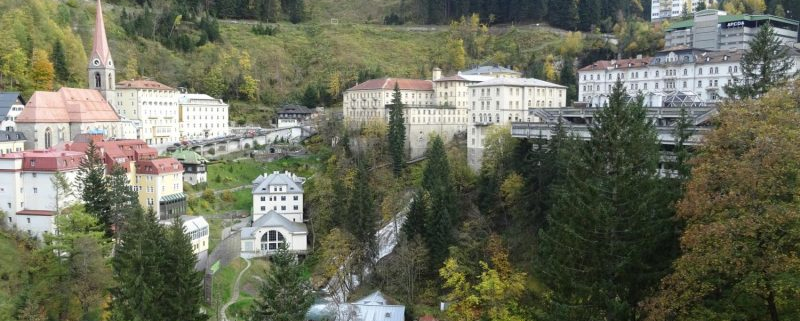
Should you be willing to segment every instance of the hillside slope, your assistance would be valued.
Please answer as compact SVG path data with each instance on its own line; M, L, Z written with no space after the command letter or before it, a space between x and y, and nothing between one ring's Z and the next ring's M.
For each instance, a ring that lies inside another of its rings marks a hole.
M23 260L23 253L16 241L0 231L0 262L4 262L0 266L0 319L5 319L5 316L10 316L15 309L16 300L15 300L20 289L20 281L23 276L21 274L23 270L22 264Z

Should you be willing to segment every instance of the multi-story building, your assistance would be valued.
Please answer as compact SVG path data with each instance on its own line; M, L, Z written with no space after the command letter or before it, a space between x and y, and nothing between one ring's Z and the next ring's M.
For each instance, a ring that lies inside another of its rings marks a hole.
M207 182L207 170L206 165L208 161L198 153L188 149L181 149L171 154L171 156L179 161L184 167L183 179L186 184L194 185Z
M15 152L20 152L24 150L24 144L26 140L23 132L4 131L0 130L0 154L5 154Z
M278 128L286 128L300 126L306 121L310 120L313 113L310 109L304 106L296 105L284 105L277 113L277 122Z
M715 5L716 1L712 0L652 0L651 9L651 21L658 21L681 17L693 13L698 6L702 3L704 3L706 7L711 7ZM684 10L690 11L684 14Z
M537 108L561 108L566 106L566 87L556 84L536 79L518 78L497 78L468 86L469 88L470 117L468 117L467 139L468 163L475 170L481 167L486 136L490 127L497 125L508 125L512 122L523 121L537 121L533 119L528 119L527 110Z
M128 119L136 121L137 127L136 138L143 140L149 144L163 144L179 141L179 108L178 101L179 91L173 88L152 80L131 80L119 82L116 86L117 103L114 107L120 115Z
M290 252L300 254L305 254L307 250L307 239L308 231L306 226L303 222L303 184L305 179L288 172L284 173L274 172L275 173L261 175L253 181L253 213L251 225L241 230L241 257L249 258L269 255L285 244Z
M85 157L85 153L69 151L24 151L0 155L0 210L5 213L5 224L36 237L40 237L45 233L55 233L55 217L58 211L78 202L80 197L77 191L68 192L56 186L53 181L57 173L61 173L69 186L75 186L79 165Z
M697 12L692 19L681 21L670 25L665 32L665 47L670 48L682 46L696 49L715 50L735 50L748 49L751 41L762 25L769 24L780 41L787 46L794 46L798 41L798 30L800 25L798 21L770 15L752 15L748 14L736 15L730 15L723 11L710 9Z
M303 222L303 190L302 186L305 179L289 172L281 173L276 171L271 174L265 174L261 175L253 181L253 187L252 191L253 199L253 221L257 221L262 216L272 211L282 215L292 222Z
M192 245L193 253L198 256L205 256L204 253L208 251L209 245L209 224L202 216L195 216L181 215L180 217L185 234L189 236ZM163 220L159 222L163 225L170 226L175 220Z
M139 199L140 203L145 205L145 208L152 208L159 220L169 220L182 215L186 215L187 200L186 196L183 192L183 167L180 162L173 158L160 158L140 161L135 162L135 177L131 183L135 188L139 195Z
M520 78L523 74L512 69L496 65L488 65L486 66L479 66L469 70L463 71L459 73L460 75L471 76L488 76L494 78Z
M2 92L0 95L0 130L11 131L16 131L16 119L22 111L26 103L25 101L19 92Z
M724 87L733 83L735 77L742 77L740 63L745 51L740 49L731 51L710 51L684 48L665 49L652 57L638 57L634 59L610 60L597 61L591 65L582 68L578 71L579 83L579 101L587 103L589 107L601 107L606 104L614 84L618 79L622 81L627 92L632 95L641 93L644 97L646 106L655 107L669 107L669 102L663 99L678 92L685 96L695 97L703 103L717 102L726 97ZM800 52L793 49L789 51L796 63L790 73L795 73L800 62Z
M368 80L349 89L343 94L343 110L345 119L350 126L357 126L371 121L384 122L388 117L386 106L391 104L395 87L399 89L403 104L407 106L426 107L431 107L435 105L435 100L432 81L426 80L391 78Z
M230 134L229 123L229 105L225 103L220 99L216 99L204 94L181 94L178 99L179 108L180 138L184 140L189 139L206 139L226 136Z

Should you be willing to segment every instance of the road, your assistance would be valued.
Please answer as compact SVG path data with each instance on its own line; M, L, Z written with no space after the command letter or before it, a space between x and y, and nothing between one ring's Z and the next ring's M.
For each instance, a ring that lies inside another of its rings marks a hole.
M238 275L233 288L231 297L227 303L222 307L221 312L221 321L228 321L229 319L227 315L227 311L228 307L237 302L239 298L240 292L241 279L246 271L251 267L251 261L247 259L243 259L246 261L246 266Z

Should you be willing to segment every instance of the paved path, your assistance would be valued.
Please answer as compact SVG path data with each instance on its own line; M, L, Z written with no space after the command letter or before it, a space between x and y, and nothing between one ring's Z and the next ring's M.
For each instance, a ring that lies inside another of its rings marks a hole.
M229 320L226 313L229 306L237 302L239 298L240 292L240 285L241 279L244 274L251 266L250 260L246 259L245 260L247 264L245 268L241 271L237 278L235 282L230 300L222 307L221 311L222 321L227 321Z
M213 190L214 196L218 196L225 192L225 191L236 192L236 191L250 187L252 187L252 184L248 184L246 185L236 186L236 187L225 189L217 190ZM200 197L203 195L204 191L199 191L195 192L189 193L190 196L195 197Z

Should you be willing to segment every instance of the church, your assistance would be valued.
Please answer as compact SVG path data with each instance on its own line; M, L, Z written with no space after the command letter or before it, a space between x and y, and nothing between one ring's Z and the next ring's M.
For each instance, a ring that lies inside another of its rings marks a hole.
M64 142L70 141L77 135L87 133L102 134L108 138L125 138L127 130L123 126L130 125L122 120L113 107L115 100L115 67L107 40L100 0L97 0L94 39L87 70L88 89L63 87L56 92L38 91L34 93L16 120L18 131L23 132L26 138L25 149L47 149Z

